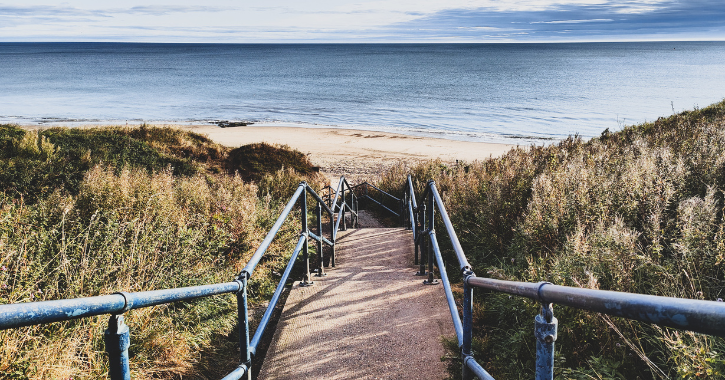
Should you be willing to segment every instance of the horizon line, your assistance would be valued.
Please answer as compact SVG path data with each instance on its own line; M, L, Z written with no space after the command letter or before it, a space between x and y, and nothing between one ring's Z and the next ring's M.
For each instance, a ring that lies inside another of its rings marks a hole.
M553 44L596 43L652 43L661 42L665 43L670 42L725 42L725 37L717 39L660 39L624 40L581 40L565 41L561 40L545 41L452 41L291 41L285 42L281 41L247 42L210 42L190 41L186 42L172 41L135 41L113 40L55 40L39 41L7 40L0 40L0 43L104 43L127 44L198 44L239 45L243 44L250 45L309 45L313 44L326 45L362 45L367 44L371 45L394 44L467 44Z

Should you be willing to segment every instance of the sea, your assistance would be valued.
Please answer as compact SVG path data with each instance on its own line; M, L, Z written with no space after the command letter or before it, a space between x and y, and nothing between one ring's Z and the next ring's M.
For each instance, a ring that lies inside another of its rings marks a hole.
M137 43L0 43L0 123L73 126L85 124L213 124L225 121L239 121L264 126L280 125L310 127L354 128L461 140L543 145L574 135L589 138L685 110L709 105L725 99L725 42L630 42L624 43L450 44L159 44Z

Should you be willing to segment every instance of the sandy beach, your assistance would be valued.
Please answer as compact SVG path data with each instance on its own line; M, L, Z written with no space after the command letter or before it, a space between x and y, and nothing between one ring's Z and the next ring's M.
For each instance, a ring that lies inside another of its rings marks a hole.
M313 164L320 167L321 172L332 180L344 175L355 183L372 178L397 162L413 163L425 160L436 159L452 164L458 160L467 162L500 156L516 145L451 140L372 131L332 128L314 128L271 126L246 126L223 128L213 125L154 125L161 127L170 127L188 130L207 136L216 142L233 148L248 144L262 142L287 145L308 155ZM45 126L23 126L28 129L38 129L49 128ZM93 125L75 126L84 128L99 127Z
M193 126L175 126L202 134L221 144L232 147L259 142L285 144L308 155L314 164L321 167L321 172L331 178L336 178L343 174L355 182L373 177L378 173L397 162L413 163L421 160L438 159L454 164L457 160L466 161L479 160L502 155L511 149L515 145L459 141L371 131L330 128L314 128L258 126L223 128L213 125L197 125Z

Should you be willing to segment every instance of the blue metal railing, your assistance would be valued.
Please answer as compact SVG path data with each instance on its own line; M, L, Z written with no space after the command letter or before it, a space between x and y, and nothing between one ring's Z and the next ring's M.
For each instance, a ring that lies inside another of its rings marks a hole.
M0 305L0 330L69 320L106 314L110 314L109 323L104 335L106 350L109 356L109 373L112 380L130 380L129 358L130 332L122 314L130 310L228 293L235 293L237 298L240 348L240 365L231 373L226 376L224 380L240 379L245 376L251 380L251 358L255 355L262 336L270 322L272 314L279 301L282 292L298 257L302 252L305 269L301 286L311 286L308 246L309 239L317 241L318 266L317 275L324 276L323 243L331 247L330 262L334 267L335 245L338 228L346 229L346 213L350 213L352 224L357 225L358 199L345 179L341 177L333 200L326 203L305 181L301 183L266 236L245 267L233 282L179 288L128 293L120 292L109 295L82 298ZM298 202L301 210L301 233L292 255L253 337L250 336L247 284L257 266L294 207ZM308 226L307 209L308 194L316 201L316 234ZM322 226L322 209L328 214L330 222L330 239L323 237Z
M554 344L557 338L558 321L553 314L553 304L557 304L684 330L725 337L725 302L695 300L559 286L546 282L532 283L498 280L476 276L467 260L434 181L429 180L418 204L415 199L413 182L409 174L404 187L404 201L408 209L406 227L413 228L416 257L420 247L421 254L419 275L426 274L423 252L427 251L428 277L423 283L432 285L439 283L433 277L433 262L437 263L457 337L463 363L462 368L463 380L469 380L475 376L482 380L494 379L472 356L471 348L473 325L472 321L473 289L478 288L526 297L541 302L541 313L535 316L534 335L536 339L536 380L553 379L554 365ZM451 242L463 279L464 290L462 309L460 315L453 296L435 231L434 208L437 208Z
M371 202L386 211L394 215L400 219L401 224L404 223L405 218L404 213L404 206L405 202L401 199L383 190L378 187L367 182L363 182L353 187L353 189L357 190L360 194L359 198L362 200ZM378 193L378 199L373 195L371 193L371 189Z

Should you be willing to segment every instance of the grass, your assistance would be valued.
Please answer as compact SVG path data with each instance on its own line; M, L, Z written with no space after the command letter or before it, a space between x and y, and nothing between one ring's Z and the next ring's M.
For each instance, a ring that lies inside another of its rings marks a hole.
M74 129L54 128L38 132L25 131L9 124L0 126L0 298L0 304L92 296L120 291L132 292L230 281L239 273L281 211L296 185L303 179L313 184L319 179L313 170L304 173L262 165L230 164L231 150L195 134L163 127ZM229 295L134 310L125 314L132 333L131 357L133 378L197 378L218 377L236 366L236 301ZM0 377L11 379L80 379L106 377L108 371L102 338L108 316L0 331ZM285 225L252 277L249 290L253 306L269 298L296 240L298 225L293 217ZM285 168L312 167L303 155L285 148L265 145L256 159L263 160L264 152L286 152Z
M612 132L606 131L599 137L586 141L574 136L552 146L517 148L499 158L450 166L438 161L407 167L400 164L382 177L378 185L391 193L402 195L401 178L411 172L419 195L428 179L435 180L469 260L477 275L517 281L547 281L562 285L707 300L725 299L725 101L710 106ZM664 379L725 378L725 339L652 326L563 307L554 308L560 325L556 353L558 379ZM475 355L495 378L520 379L533 378L535 353L532 323L538 305L525 299L495 293L477 292L475 317ZM447 268L450 275L456 268Z

